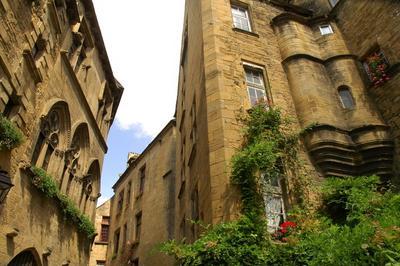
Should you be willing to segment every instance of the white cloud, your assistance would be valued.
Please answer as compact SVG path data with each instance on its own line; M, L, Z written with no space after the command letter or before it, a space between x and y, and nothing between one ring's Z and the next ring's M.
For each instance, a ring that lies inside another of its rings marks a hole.
M101 196L97 201L97 207L101 205L109 199L109 197Z
M124 94L120 104L116 119L117 125L123 129L127 129L137 126L143 130L139 134L154 136L159 132L172 117L174 113L178 79L180 46L184 11L184 0L175 0L169 1L161 0L143 1L121 0L94 0L97 15L115 77L119 80L125 88Z

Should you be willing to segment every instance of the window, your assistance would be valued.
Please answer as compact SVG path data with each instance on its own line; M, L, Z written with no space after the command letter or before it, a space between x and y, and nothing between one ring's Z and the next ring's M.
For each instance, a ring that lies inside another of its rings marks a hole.
M101 261L99 260L96 261L96 266L103 266L107 265L105 264L106 262L102 260Z
M102 219L101 228L100 237L100 241L103 242L108 242L109 234L110 217L108 216L103 216Z
M132 182L129 182L127 188L126 204L127 208L128 207L130 203L131 193L131 188Z
M139 212L136 216L136 232L135 237L136 241L139 241L140 240L141 230L142 216L142 212Z
M119 250L120 233L120 232L119 228L116 232L115 230L114 237L114 254L117 254Z
M339 87L338 91L340 99L340 100L344 109L353 109L355 105L353 97L349 88L345 86L340 86L342 87Z
M268 180L266 190L264 195L265 209L267 220L268 231L271 233L276 232L279 228L280 224L284 221L285 217L285 213L283 200L281 186L277 177L270 180Z
M124 249L127 241L127 234L128 236L127 232L128 228L127 229L127 224L125 224L123 230L123 238L122 242L123 240L122 245Z
M117 214L120 214L122 210L123 204L124 191L121 191L119 194L118 198L117 207Z
M144 166L138 171L140 171L139 178L140 179L139 182L139 195L143 194L144 190L145 182L145 176L146 166Z
M330 3L333 8L339 1L340 0L329 0Z
M233 20L233 26L236 28L241 29L247 31L251 31L251 27L250 22L248 10L245 8L237 6L232 6L231 9Z
M368 54L365 58L363 62L363 64L364 68L368 75L369 80L376 86L379 86L383 84L390 79L389 74L388 76L387 72L390 66L389 62L385 56L383 52L383 51L378 48L373 51L373 52Z
M247 89L251 105L253 106L261 102L265 102L267 100L265 87L264 82L263 74L261 69L249 68L246 67L245 70Z
M327 24L329 25L320 25L319 28L322 36L323 35L328 35L333 33L333 31L331 25Z

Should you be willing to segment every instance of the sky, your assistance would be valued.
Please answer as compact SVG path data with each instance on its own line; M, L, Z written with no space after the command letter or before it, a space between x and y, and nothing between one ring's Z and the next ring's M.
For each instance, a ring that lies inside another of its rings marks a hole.
M122 0L93 0L96 12L109 58L115 78L124 86L124 93L119 106L115 120L108 137L108 152L105 157L102 171L101 196L98 202L99 205L113 195L112 186L126 169L126 165L128 152L134 152L141 153L150 142L158 133L173 117L177 90L181 39L184 11L184 0L173 0L169 1L161 0L142 1Z

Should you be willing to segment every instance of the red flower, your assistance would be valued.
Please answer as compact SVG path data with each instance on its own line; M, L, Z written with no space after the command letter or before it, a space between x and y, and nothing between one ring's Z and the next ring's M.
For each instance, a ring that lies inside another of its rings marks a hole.
M289 221L287 221L285 222L280 225L281 229L279 230L284 234L286 234L287 233L289 228L292 229L294 229L297 225L296 223Z

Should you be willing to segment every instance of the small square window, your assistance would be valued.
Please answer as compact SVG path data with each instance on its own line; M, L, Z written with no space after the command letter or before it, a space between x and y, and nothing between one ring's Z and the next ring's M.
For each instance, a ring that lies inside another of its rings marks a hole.
M251 32L252 31L250 22L249 13L247 9L242 7L232 5L231 9L233 20L233 26L236 28Z
M329 25L323 25L319 26L319 27L321 34L322 35L326 35L333 34L333 31L331 26Z

